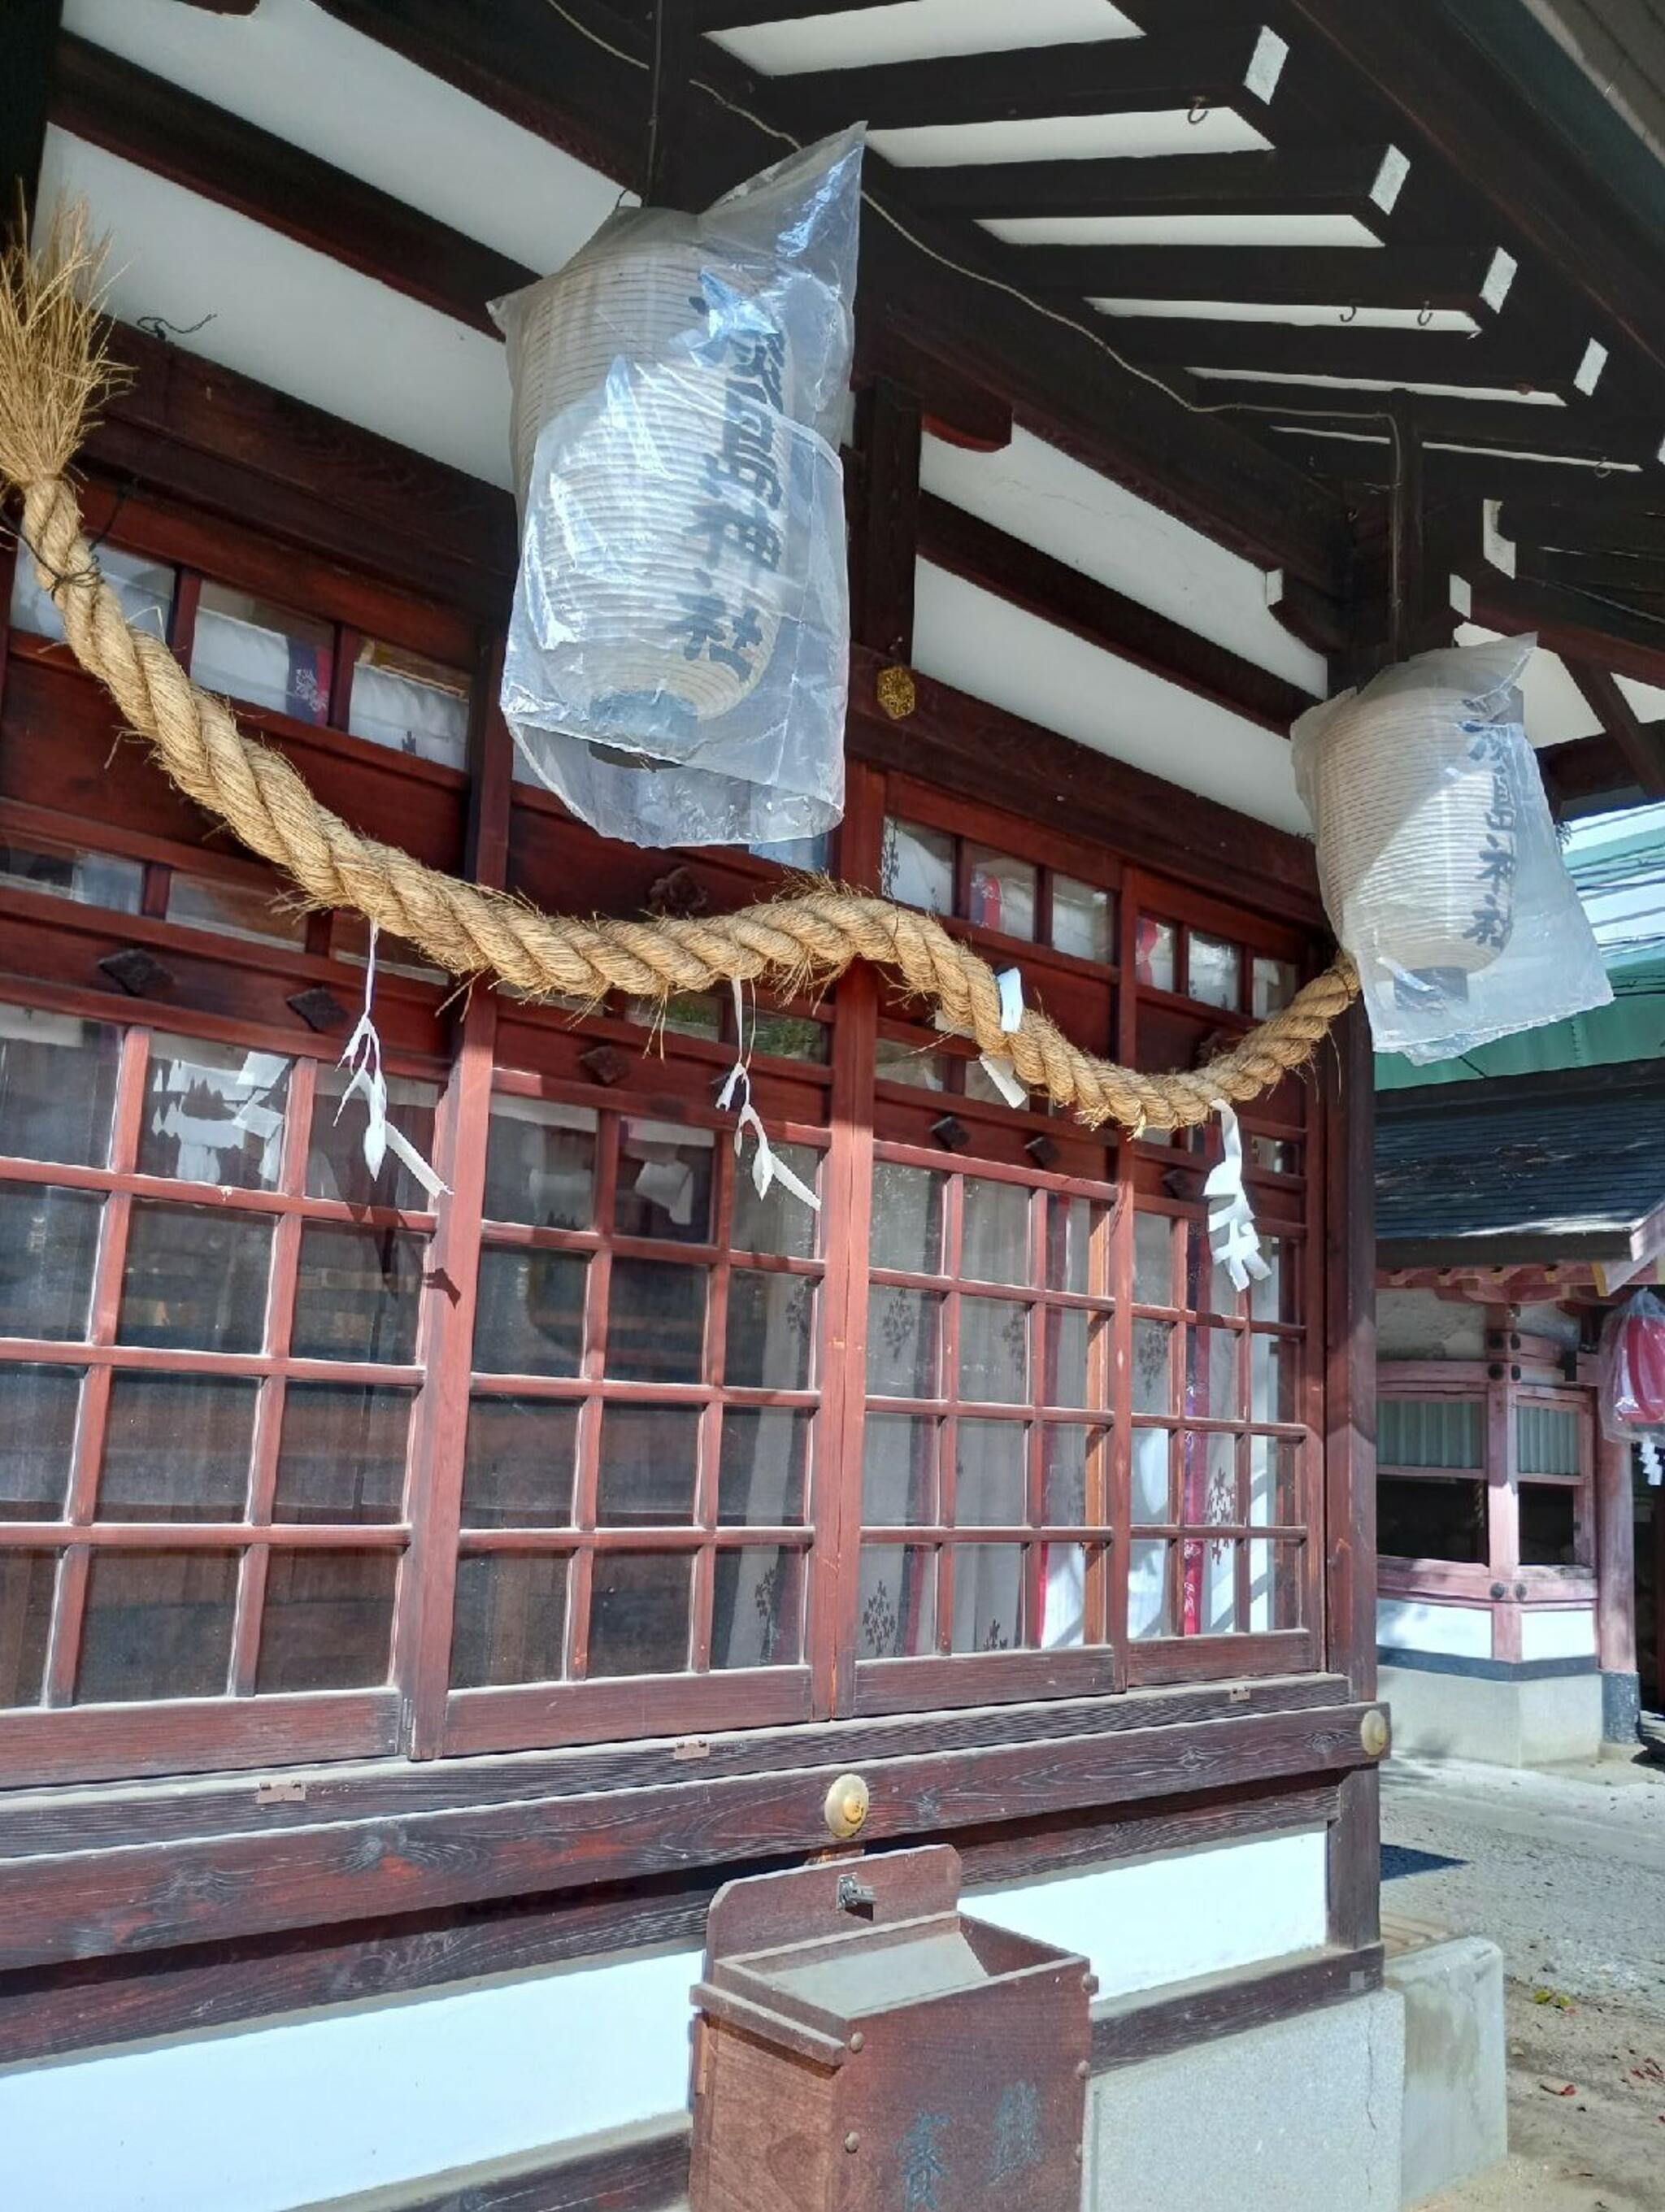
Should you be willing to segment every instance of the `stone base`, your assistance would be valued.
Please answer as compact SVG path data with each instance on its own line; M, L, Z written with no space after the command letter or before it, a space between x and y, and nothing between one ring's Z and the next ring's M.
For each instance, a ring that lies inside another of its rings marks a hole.
M1638 1674L1603 1671L1600 1677L1602 1694L1602 1730L1604 1741L1634 1750L1639 1746L1641 1709L1639 1677Z
M1507 2154L1506 2051L1502 1954L1497 1946L1479 1937L1443 1938L1391 1920L1383 1923L1389 1950L1385 1980L1404 2000L1405 2068L1401 2152L1402 2201L1408 2207L1498 2162Z
M1603 1679L1590 1661L1542 1661L1519 1665L1417 1654L1413 1663L1405 1663L1409 1656L1397 1651L1379 1666L1379 1697L1392 1708L1395 1747L1407 1757L1460 1759L1508 1766L1535 1767L1595 1760L1600 1754L1604 1723Z
M1276 2206L1278 2212L1399 2212L1404 2003L1396 1990L1385 1990L1113 2071L1089 2085L1084 2212L1244 2212Z

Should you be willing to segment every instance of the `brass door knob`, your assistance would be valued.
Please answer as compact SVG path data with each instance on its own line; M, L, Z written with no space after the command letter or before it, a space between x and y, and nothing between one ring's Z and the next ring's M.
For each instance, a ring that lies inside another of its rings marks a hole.
M839 1777L831 1785L824 1800L823 1814L828 1832L837 1840L848 1840L859 1834L866 1825L870 1809L870 1794L867 1784L859 1774L847 1773Z

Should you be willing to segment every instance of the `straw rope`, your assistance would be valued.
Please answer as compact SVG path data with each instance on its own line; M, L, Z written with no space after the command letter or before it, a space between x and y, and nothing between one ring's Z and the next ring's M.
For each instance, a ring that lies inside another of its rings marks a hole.
M859 959L895 970L908 989L987 1053L1009 1060L1023 1084L1074 1111L1084 1122L1166 1131L1206 1122L1218 1101L1252 1100L1303 1064L1358 992L1357 971L1345 951L1285 1008L1200 1070L1147 1075L1082 1052L1039 1010L1027 1007L1015 1033L1000 1029L1000 992L990 966L929 916L859 892L818 885L724 916L626 921L553 915L428 866L396 847L362 835L316 799L287 758L240 729L227 703L196 685L166 645L130 625L87 540L68 465L111 374L89 292L99 259L75 210L59 221L37 260L14 252L0 270L0 471L23 492L23 536L79 663L100 681L178 787L290 878L318 907L354 908L458 978L489 976L525 994L598 1000L612 988L657 1000L737 980L785 990L832 981Z

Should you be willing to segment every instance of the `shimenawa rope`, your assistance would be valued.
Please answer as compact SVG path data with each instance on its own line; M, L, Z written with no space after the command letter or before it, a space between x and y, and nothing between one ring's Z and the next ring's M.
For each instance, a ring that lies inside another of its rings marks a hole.
M896 970L907 988L988 1054L1009 1060L1024 1085L1074 1110L1084 1122L1164 1131L1203 1124L1222 1098L1235 1104L1257 1097L1304 1063L1359 988L1346 953L1235 1047L1194 1071L1147 1075L1080 1051L1036 1008L1026 1007L1018 1030L1002 1029L1000 993L991 967L929 916L872 896L818 884L724 916L626 921L553 915L427 866L396 847L362 835L318 800L284 757L240 729L228 705L195 684L164 643L130 626L87 541L69 466L100 399L121 374L108 359L94 292L103 253L88 240L84 209L61 210L38 257L14 248L0 270L0 472L23 494L22 535L79 663L100 681L179 789L232 830L246 847L285 872L319 907L353 908L458 977L490 976L526 994L598 1000L611 988L653 1000L738 980L783 990L832 981L859 958Z

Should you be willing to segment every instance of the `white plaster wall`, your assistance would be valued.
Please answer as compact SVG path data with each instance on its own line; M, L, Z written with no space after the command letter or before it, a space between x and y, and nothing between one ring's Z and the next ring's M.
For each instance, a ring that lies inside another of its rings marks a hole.
M921 672L1087 746L1283 829L1305 834L1308 822L1295 790L1288 741L1110 654L926 562L917 563L914 663ZM1228 873L1218 884L1223 896L1238 888ZM1253 872L1245 854L1245 880Z
M701 1970L700 1952L690 1948L631 1954L425 1996L337 2009L40 2066L0 2070L0 2199L5 2212L287 2212L331 2197L651 2118L680 2109L687 2099L690 1989ZM1317 1945L1325 1934L1325 1837L1316 1830L983 1890L968 1901L979 1916L1087 1955L1109 1996Z
M86 196L97 227L111 234L111 303L125 321L157 314L180 328L180 346L497 484L507 484L509 388L503 348L495 341L249 220L53 128L47 136L40 192L46 205L59 191Z
M921 482L927 489L1320 697L1326 690L1324 660L1290 634L1269 611L1267 575L1261 568L1019 427L1005 449L980 454L931 436L923 441Z
M1413 1600L1383 1597L1377 1601L1377 1643L1383 1648L1425 1651L1455 1656L1490 1659L1493 1655L1491 1609L1484 1607L1430 1604Z
M1595 1656L1597 1649L1594 1607L1579 1607L1563 1609L1523 1609L1521 1617L1522 1659L1527 1661Z
M1485 1350L1485 1309L1471 1303L1443 1299L1434 1291L1424 1289L1383 1289L1377 1293L1377 1360L1443 1358L1480 1359Z

